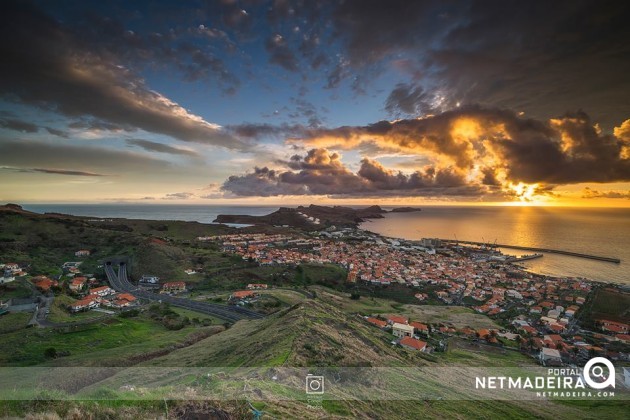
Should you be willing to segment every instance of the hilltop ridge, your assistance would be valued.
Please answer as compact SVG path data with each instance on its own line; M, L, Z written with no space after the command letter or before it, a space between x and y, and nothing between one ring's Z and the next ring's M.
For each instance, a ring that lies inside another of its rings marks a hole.
M298 228L313 230L328 228L332 226L341 227L356 227L361 223L369 219L382 218L388 211L383 209L379 206L375 205L363 208L354 208L342 206L322 206L312 204L308 206L299 206L295 208L285 207L281 207L276 211L267 215L260 216L242 215L231 215L221 214L213 221L219 223L227 223L254 224L288 226ZM408 207L392 210L392 212L418 211L420 209L412 209Z

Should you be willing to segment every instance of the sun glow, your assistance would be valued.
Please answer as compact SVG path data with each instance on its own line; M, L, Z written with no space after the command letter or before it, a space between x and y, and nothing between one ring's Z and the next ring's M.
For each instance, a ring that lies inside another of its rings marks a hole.
M539 184L528 184L521 182L517 184L511 183L508 186L511 193L515 195L518 201L513 202L517 205L538 205L546 202L543 197L537 194L537 191L539 187Z

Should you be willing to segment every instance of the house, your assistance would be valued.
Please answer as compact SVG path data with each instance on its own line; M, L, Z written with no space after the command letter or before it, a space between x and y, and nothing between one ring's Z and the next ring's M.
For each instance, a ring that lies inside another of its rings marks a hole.
M366 318L366 321L380 328L385 328L388 324L387 322L373 317L370 317Z
M252 291L234 291L230 297L230 299L235 300L241 300L254 297L257 295Z
M43 276L41 276L34 278L33 281L36 287L41 290L45 292L49 290L53 287L58 286L58 282L47 277Z
M115 300L113 302L113 306L120 308L126 307L132 305L136 300L136 298L132 295L128 293L121 293L115 296Z
M249 290L267 289L269 285L265 284L248 284L246 288Z
M96 298L90 297L83 299L77 301L70 305L70 310L73 312L78 312L83 310L87 310L95 308L99 306L99 303Z
M9 272L7 272L8 274L9 275L5 274L1 277L0 278L0 284L5 284L11 282L15 280L15 277Z
M401 339L398 343L400 345L405 348L412 350L415 350L423 352L426 351L427 345L427 343L423 341L410 337L406 336Z
M544 366L562 366L562 361L560 353L557 349L543 347L540 352L539 357L540 363Z
M401 338L406 336L410 337L413 335L414 331L414 327L410 326L410 325L398 323L394 323L392 326L392 333L397 337Z
M92 294L101 297L109 295L115 293L115 291L109 287L107 286L104 286L100 287L94 288L90 290L90 294Z
M487 329L481 329L477 330L478 337L482 339L488 338L490 335L490 331Z
M177 281L179 282L168 282L163 284L162 287L161 293L178 293L185 292L186 290L186 286L185 282L181 281Z
M416 322L411 322L410 325L414 328L415 332L427 334L429 333L429 329L427 325L422 323Z
M626 324L609 320L600 319L596 321L602 330L618 334L628 334L628 324Z
M76 292L82 290L85 285L87 281L87 277L75 277L70 283L69 285L69 289Z
M150 284L155 284L159 283L159 277L151 275L148 275L144 274L139 281L139 283Z
M88 250L82 249L84 250L79 250L75 252L75 256L79 257L88 256L92 253Z
M408 324L408 319L401 316L391 315L386 317L388 323L391 324L399 323L400 324Z

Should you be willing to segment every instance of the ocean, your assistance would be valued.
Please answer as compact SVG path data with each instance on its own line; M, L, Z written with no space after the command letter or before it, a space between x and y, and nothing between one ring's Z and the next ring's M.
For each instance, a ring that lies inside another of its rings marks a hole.
M389 213L382 219L373 219L362 224L361 228L386 236L409 239L434 238L482 242L562 250L621 259L620 264L547 253L542 258L521 262L523 266L533 272L550 275L583 277L598 281L630 284L630 209L571 208L551 207L469 207L425 206L420 213ZM506 254L515 255L530 254L533 252L510 249L500 249Z
M621 259L621 263L617 264L547 253L541 258L521 263L528 269L538 273L559 276L577 276L599 281L630 284L630 209L560 208L556 207L486 207L425 206L421 212L405 213L389 213L382 219L372 219L362 224L361 228L386 236L410 239L428 237L485 242L562 250ZM40 213L53 212L83 216L161 220L178 220L211 223L218 214L238 214L263 215L277 210L278 206L155 205L107 204L84 205L33 204L22 206L27 210ZM502 249L505 254L518 255L531 252L511 249Z

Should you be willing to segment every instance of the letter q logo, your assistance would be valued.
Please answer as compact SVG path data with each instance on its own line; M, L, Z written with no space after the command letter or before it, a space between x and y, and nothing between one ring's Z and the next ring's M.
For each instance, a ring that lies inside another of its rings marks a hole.
M583 371L584 380L592 389L603 389L609 386L615 387L615 368L612 363L612 362L605 358L601 357L596 357L589 360L585 365ZM608 369L608 376L604 375L604 368L597 365L602 364ZM601 379L599 381L595 381L593 377Z

